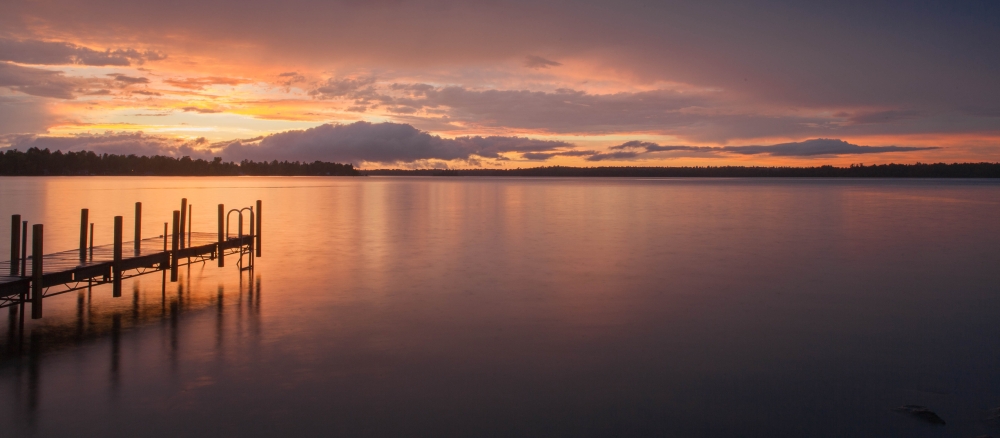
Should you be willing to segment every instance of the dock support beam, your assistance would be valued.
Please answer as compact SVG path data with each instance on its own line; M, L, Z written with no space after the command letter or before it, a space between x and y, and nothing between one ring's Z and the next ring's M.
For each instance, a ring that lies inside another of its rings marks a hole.
M12 216L11 229L11 245L10 243L11 254L10 261L11 259L10 276L19 276L19 266L20 262L19 258L21 238L20 234L21 226L21 217L18 213ZM221 225L221 209L220 211L220 227Z
M187 198L182 198L181 204L179 224L180 242L180 248L185 248L186 246L184 240L185 232L186 228L187 210Z
M93 261L94 235L94 223L90 223L89 231L89 257L90 261Z
M135 220L134 243L134 248L135 256L139 256L141 247L140 240L141 242L141 232L142 210L142 202L135 202Z
M81 261L86 261L87 255L87 242L89 218L89 209L83 208L81 211L79 256Z
M257 200L256 202L255 227L255 243L256 257L261 257L261 233L262 213L261 215L262 204L261 200Z
M218 266L223 267L225 266L224 261L224 250L222 246L225 241L224 220L224 204L218 204L218 244L217 248Z
M121 297L122 293L121 289L122 273L121 267L123 247L123 216L114 216L114 234L113 257L113 297Z
M43 224L34 224L32 232L32 279L31 283L32 287L32 319L38 319L42 318L43 310L42 306L43 282Z
M176 282L178 279L178 261L176 254L179 248L179 232L181 212L176 210L173 211L172 234L172 250L170 260L171 258L171 282Z
M187 246L191 246L191 238L193 226L193 205L189 204L188 206L187 229L186 227L187 233L187 238L186 240Z

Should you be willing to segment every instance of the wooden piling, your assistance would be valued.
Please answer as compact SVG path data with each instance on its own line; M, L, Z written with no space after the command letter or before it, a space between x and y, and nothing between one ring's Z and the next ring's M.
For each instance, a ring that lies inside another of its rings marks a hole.
M34 224L32 231L32 279L31 283L32 289L32 319L38 319L42 318L43 271L43 224Z
M166 221L164 224L163 233L162 238L163 236L163 251L166 252L168 247L167 245L168 233L168 224Z
M114 233L113 256L113 297L121 297L122 292L121 291L122 272L121 265L123 253L123 216L114 216Z
M21 217L18 213L12 216L11 229L11 245L10 243L11 254L10 261L11 259L10 276L19 276L19 271L20 259L19 261L21 237L20 235L21 223Z
M255 216L256 227L255 232L255 243L256 257L261 257L261 233L262 213L261 215L262 204L261 200L256 200L256 208L257 210Z
M89 209L83 208L85 209L81 209L81 213L79 249L79 257L81 261L85 261L87 257L87 241L89 218Z
M225 241L224 220L224 204L218 204L218 244L217 248L218 266L223 267L225 266L224 261L224 250L222 245Z
M21 242L21 264L20 271L22 276L26 276L27 272L26 268L27 254L28 239L27 226L28 225L27 221L22 221Z
M187 204L187 198L182 198L180 213L179 225L180 241L180 248L185 248L186 246L183 238L186 234Z
M141 236L141 226L142 210L142 206L141 202L135 202L135 220L134 243L134 247L135 255L138 256L140 255L141 245L140 246Z
M89 257L90 261L93 261L94 235L94 223L90 223L89 242Z
M179 237L181 212L177 210L173 211L172 234L172 250L170 260L171 258L171 282L176 282L178 278L178 260L176 254L179 248Z
M187 229L187 237L186 241L189 246L191 243L191 238L193 227L193 205L189 203L188 208L188 215L187 220L188 224Z

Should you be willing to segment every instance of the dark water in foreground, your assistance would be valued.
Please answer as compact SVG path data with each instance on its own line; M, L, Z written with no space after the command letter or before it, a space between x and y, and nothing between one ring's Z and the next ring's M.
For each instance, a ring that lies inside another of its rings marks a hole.
M28 322L22 345L11 338L7 309L0 310L0 436L661 436L694 437L1000 436L1000 420L989 420L1000 399L1000 183L977 181L724 180L412 178L90 178L0 178L0 221L15 213L45 224L47 249L70 249L76 246L80 207L90 207L99 243L110 243L112 215L125 215L125 230L131 230L132 202L143 201L146 235L158 234L183 196L193 203L195 231L214 231L216 203L236 206L264 200L264 253L251 276L232 267L194 266L163 291L159 273L124 283L124 297L112 299L110 285L47 299L44 320ZM926 405L948 422L935 427L892 410L906 404ZM9 254L6 225L1 226L0 254Z

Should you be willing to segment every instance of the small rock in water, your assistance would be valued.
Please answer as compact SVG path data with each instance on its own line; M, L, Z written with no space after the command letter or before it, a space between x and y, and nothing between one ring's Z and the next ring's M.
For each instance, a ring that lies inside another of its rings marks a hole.
M926 422L932 424L945 425L946 423L942 418L932 411L925 407L917 405L905 405L895 409L897 412L906 413Z

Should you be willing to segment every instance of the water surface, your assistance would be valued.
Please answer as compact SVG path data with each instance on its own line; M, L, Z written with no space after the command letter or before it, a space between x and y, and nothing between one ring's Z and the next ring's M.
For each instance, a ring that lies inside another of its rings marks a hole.
M29 321L20 335L5 309L0 310L0 417L7 436L171 436L200 434L238 436L761 436L1000 436L1000 422L988 419L1000 404L1000 184L986 181L702 179L355 178L229 178L85 177L81 178L0 178L0 220L16 212L32 223L45 223L47 250L76 247L80 208L89 207L98 244L111 242L112 216L123 215L130 231L133 202L142 200L146 235L158 234L183 196L193 205L194 231L215 231L215 204L239 207L263 200L263 253L252 274L209 264L183 268L176 284L156 273L125 282L123 298L111 298L111 286L46 299L44 320ZM928 425L892 410L907 403L928 406L948 422L946 426ZM10 253L4 224L0 254Z

